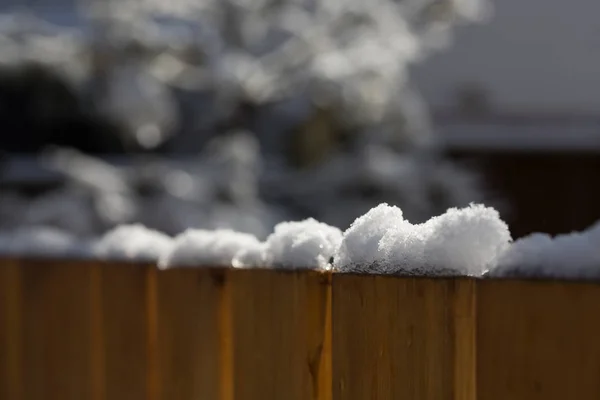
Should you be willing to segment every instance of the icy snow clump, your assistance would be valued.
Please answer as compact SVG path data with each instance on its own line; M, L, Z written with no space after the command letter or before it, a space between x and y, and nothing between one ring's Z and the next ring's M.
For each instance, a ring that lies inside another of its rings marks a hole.
M340 229L328 225L310 218L302 221L283 222L276 225L274 231L267 239L263 250L265 266L277 268L308 268L329 269L330 261L342 241L342 233Z
M165 253L169 251L173 245L173 239L167 235L157 231L147 228L140 224L134 224L130 225L121 225L108 232L93 244L93 254L102 259L120 260L147 261L151 262L156 261Z
M0 232L0 254L15 256L57 257L69 257L84 256L88 254L88 248L86 243L78 241L76 237L64 231L55 228L45 227L27 227L8 232Z
M170 251L164 253L159 260L159 268L165 268L178 266L233 266L233 261L240 252L250 249L256 248L260 246L259 240L253 235L225 229L215 230L189 229L176 237L173 245Z
M403 218L403 214L400 208L383 203L373 208L368 212L355 220L353 224L343 233L343 239L334 259L334 263L335 269L344 272L360 271L363 272L384 272L385 266L382 265L383 259L383 254L378 245L388 231L394 231L398 226L407 223Z
M335 270L342 272L366 272L386 274L420 274L424 275L445 274L478 276L488 269L496 265L498 259L509 245L511 238L508 226L503 222L495 209L474 204L462 209L452 208L422 224L412 224L404 219L400 209L385 204L381 204L357 219L345 233L343 240L334 262Z
M473 204L468 207L460 209L452 208L440 216L433 218L426 223L432 225L425 246L426 255L425 268L446 268L473 276L478 276L496 265L499 259L509 246L512 239L507 225L500 217L499 213L493 208Z
M232 261L232 266L235 268L247 268L264 267L266 264L265 260L266 254L266 243L262 242L258 242L253 244L249 244L243 249L238 252Z
M538 277L571 279L578 278L600 278L600 221L584 231L559 235L553 238L549 234L535 233L516 241L499 260L498 266L489 272L490 277Z

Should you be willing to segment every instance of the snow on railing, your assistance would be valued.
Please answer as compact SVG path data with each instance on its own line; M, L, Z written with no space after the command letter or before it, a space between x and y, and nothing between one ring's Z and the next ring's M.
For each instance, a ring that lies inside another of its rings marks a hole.
M537 233L513 242L508 227L495 209L474 204L462 209L454 208L421 224L413 224L405 219L400 208L382 204L357 219L345 232L313 219L276 224L273 232L263 242L251 234L225 229L187 229L175 237L147 228L140 224L122 225L95 239L78 239L75 235L51 228L25 228L0 233L0 254L21 257L38 256L54 258L76 258L121 261L136 261L156 263L161 268L214 266L244 268L260 267L293 269L302 268L340 272L381 274L386 275L444 275L482 277L531 276L565 278L587 278L600 276L600 232L598 223L583 232L560 235L555 238Z
M509 245L511 238L507 227L494 209L475 204L463 209L450 209L445 213L422 224L412 224L403 218L402 211L398 208L382 204L356 220L345 233L336 228L312 219L295 222L284 222L275 226L273 233L262 242L252 235L225 229L212 230L188 229L174 238L138 224L119 226L98 239L82 242L77 250L77 239L57 230L43 229L18 230L16 234L8 232L0 238L0 253L24 255L28 253L69 256L74 253L102 259L158 262L161 268L210 265L245 267L310 268L343 272L368 272L380 274L416 273L421 274L451 273L456 275L479 276L488 269L496 265L498 258Z

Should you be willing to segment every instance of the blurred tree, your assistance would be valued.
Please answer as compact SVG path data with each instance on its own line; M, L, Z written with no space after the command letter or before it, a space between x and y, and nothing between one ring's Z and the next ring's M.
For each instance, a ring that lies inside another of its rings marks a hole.
M80 97L59 74L44 66L33 63L22 64L22 65L0 67L0 123L5 131L0 140L0 150L18 153L30 153L37 152L49 145L65 146L72 147L91 154L123 152L124 147L119 137L118 128L91 107L85 104Z
M343 228L379 201L400 205L411 220L420 221L451 207L483 199L476 176L444 160L436 148L427 110L410 81L407 68L447 43L451 27L458 22L479 20L486 0L253 0L249 1L229 0L96 0L86 12L93 28L88 36L72 35L62 48L77 49L58 60L21 38L18 45L37 50L33 54L70 76L81 70L80 88L91 87L90 106L80 107L75 94L57 87L56 118L38 119L31 110L9 128L15 132L38 129L41 142L50 140L91 152L101 149L122 150L176 149L198 154L198 144L216 136L217 143L195 157L196 167L188 176L177 171L166 172L158 184L128 176L140 174L140 165L126 172L109 169L101 177L116 175L127 189L109 190L99 181L91 190L85 183L92 180L94 169L75 185L77 191L92 191L85 196L101 199L92 203L108 216L102 226L136 219L173 232L184 225L235 226L243 221L264 231L265 223L255 224L257 217L273 222L276 216L291 219L314 217ZM94 135L89 123L97 128L110 123L100 144L75 140ZM252 134L262 141L264 160L251 138ZM23 110L30 110L29 100L21 100ZM53 128L41 133L40 121ZM79 136L69 132L66 127L78 127ZM174 92L180 93L179 108L175 106ZM176 131L185 132L189 136L172 137ZM261 200L268 202L267 213L260 206ZM171 180L185 183L175 188ZM205 175L215 175L208 184ZM164 213L154 211L159 204Z

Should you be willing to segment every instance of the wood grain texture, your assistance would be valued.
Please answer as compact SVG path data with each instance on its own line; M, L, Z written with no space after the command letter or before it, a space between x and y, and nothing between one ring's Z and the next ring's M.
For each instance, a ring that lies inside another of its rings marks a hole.
M338 274L333 276L333 309L332 313L333 329L333 386L334 400L396 399L419 400L474 400L474 379L475 357L472 343L474 324L474 282L466 280L363 276Z
M91 269L84 265L76 263L44 262L29 261L21 264L22 302L22 339L24 399L31 400L45 399L68 400L94 399L93 384L92 354L91 349L92 338L91 333L92 328Z
M562 400L566 399L589 400L600 399L600 288L597 284L496 280L480 281L478 289L478 400Z
M95 356L95 363L99 364L95 368L102 368L101 377L97 380L104 383L104 388L95 390L103 390L106 400L148 400L146 375L147 376L149 354L147 350L148 330L146 311L146 294L145 275L150 267L138 265L113 263L106 265L99 265L101 276L101 281L99 286L101 299L99 304L102 317L99 328L100 332L95 334L102 345L102 353Z
M220 327L219 318L222 284L214 270L204 268L202 269L178 269L156 272L157 296L157 328L158 376L153 378L161 380L154 386L159 393L158 400L193 400L197 399L208 400L220 400Z
M226 284L230 286L233 338L234 400L330 400L332 395L330 378L331 360L330 282L329 275L316 272L289 272L262 270L230 270Z
M15 400L21 400L23 395L22 364L22 323L21 300L21 281L19 263L15 260L1 260L0 265L0 399Z
M61 399L236 400L358 400L369 399L400 400L529 400L600 399L600 285L591 283L386 277L263 270L206 269L177 269L159 272L155 267L116 263L0 260L0 399L15 400Z

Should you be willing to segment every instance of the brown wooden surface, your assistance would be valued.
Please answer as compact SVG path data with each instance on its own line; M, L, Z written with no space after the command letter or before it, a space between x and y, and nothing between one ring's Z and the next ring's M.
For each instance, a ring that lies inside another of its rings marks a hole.
M145 276L151 267L137 266L126 264L102 265L98 264L93 266L101 274L98 287L101 298L100 309L94 314L103 316L97 323L100 329L95 333L98 342L102 344L102 352L95 355L96 362L102 367L100 376L105 385L104 389L98 387L93 389L102 392L106 400L148 400L146 378L149 364L147 347L148 333L146 310L146 293Z
M220 329L219 320L222 284L219 279L215 279L215 271L208 269L175 269L166 271L154 272L155 282L157 291L155 299L149 298L150 302L157 301L158 316L156 320L158 361L157 372L151 391L158 391L158 397L151 393L149 398L159 400L192 400L196 399L209 400L220 400Z
M548 282L481 281L478 288L478 400L561 400L570 399L585 400L600 399L600 286L595 284Z
M445 400L529 400L600 399L600 284L498 280L402 278L259 270L207 269L180 269L160 271L153 267L116 263L0 260L0 400L60 399L237 400L357 400L370 399Z
M466 280L403 278L347 275L333 275L333 382L334 400L358 400L371 399L442 400L447 399L474 400L474 355L472 347L474 314L474 282Z
M276 272L264 270L231 270L226 283L230 286L233 338L234 400L331 400L331 383L330 378L331 364L330 293L329 275L312 272Z
M28 262L27 265L21 264L22 367L23 371L22 379L24 399L48 399L65 400L96 399L98 394L92 390L94 378L92 366L93 362L91 347L92 312L91 269L82 264L51 262Z
M0 262L0 399L21 400L23 392L22 369L22 324L21 301L21 283L19 263L13 259Z

